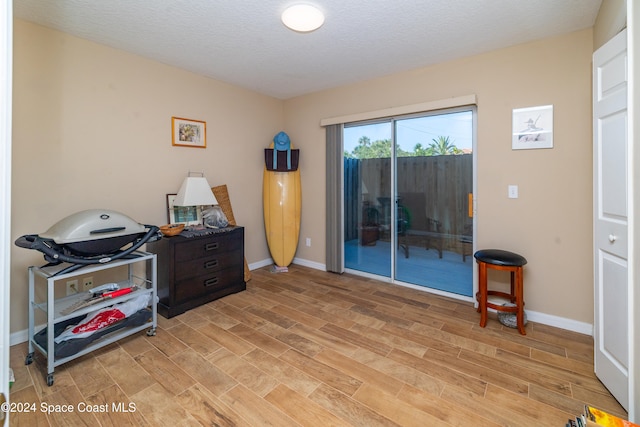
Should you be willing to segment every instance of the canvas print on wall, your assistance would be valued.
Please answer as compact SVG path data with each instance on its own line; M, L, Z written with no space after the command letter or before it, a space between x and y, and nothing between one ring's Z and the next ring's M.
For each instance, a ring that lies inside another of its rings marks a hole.
M532 149L553 148L553 105L542 106L516 109L513 110L512 127L512 149Z

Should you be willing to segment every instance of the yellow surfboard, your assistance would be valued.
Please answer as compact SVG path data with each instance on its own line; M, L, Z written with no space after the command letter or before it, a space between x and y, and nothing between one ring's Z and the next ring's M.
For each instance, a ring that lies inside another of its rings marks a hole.
M263 199L264 221L268 246L274 262L278 267L287 267L292 261L295 255L299 238L301 211L301 189L300 170L285 172L269 171L265 164L263 175ZM268 148L273 148L273 142Z

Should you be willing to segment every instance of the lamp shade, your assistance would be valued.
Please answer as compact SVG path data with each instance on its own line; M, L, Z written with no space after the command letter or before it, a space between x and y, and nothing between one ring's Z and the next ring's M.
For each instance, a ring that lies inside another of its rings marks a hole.
M184 181L174 201L174 206L190 206L213 205L218 204L209 184L204 176L202 177L197 177L187 176Z

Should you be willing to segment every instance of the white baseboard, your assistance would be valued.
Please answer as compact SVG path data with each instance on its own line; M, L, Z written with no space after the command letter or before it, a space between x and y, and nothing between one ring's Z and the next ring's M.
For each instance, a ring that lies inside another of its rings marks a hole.
M317 270L326 271L326 265L324 264L319 263L299 258L294 258L293 263L303 266L315 269Z
M299 258L294 258L292 263L303 266L311 268L318 270L326 271L326 265L312 261L307 260ZM252 270L264 267L273 264L273 260L270 258L253 263L249 264L249 269Z
M593 325L588 323L580 322L575 320L528 310L526 312L528 320L539 323L591 336L593 335ZM299 258L294 258L293 263L318 270L325 271L327 265ZM28 330L24 330L15 332L10 335L10 346L22 343L28 341ZM272 259L268 258L254 263L249 264L249 269L252 270L264 267L273 263ZM428 288L414 287L425 292L429 292ZM36 330L38 330L42 327L37 327Z
M271 258L267 259L252 263L248 265L249 269L249 270L253 270L267 266L271 264L273 264L273 262Z
M580 322L575 320L533 311L526 310L527 318L531 321L579 333L591 336L593 336L593 325L585 322Z
M11 346L22 343L28 341L28 329L27 329L20 331L10 334L10 346ZM37 331L41 328L36 328Z

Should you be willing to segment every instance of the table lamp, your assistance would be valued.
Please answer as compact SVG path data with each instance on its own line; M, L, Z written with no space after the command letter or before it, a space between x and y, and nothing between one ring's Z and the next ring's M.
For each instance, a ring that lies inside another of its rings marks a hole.
M200 208L202 213L202 206L218 205L218 202L213 193L209 184L204 176L204 172L199 176L191 176L193 172L189 172L188 176L184 180L180 189L174 201L174 206L195 206ZM203 224L198 225L202 226Z

